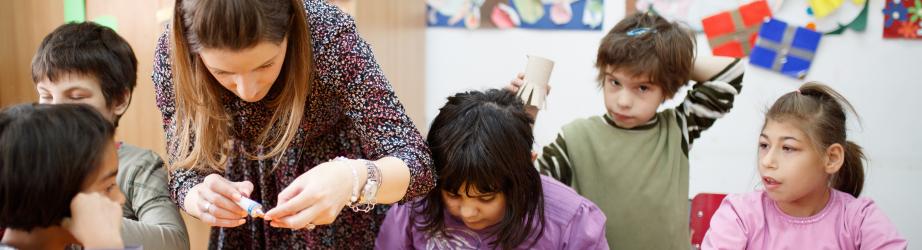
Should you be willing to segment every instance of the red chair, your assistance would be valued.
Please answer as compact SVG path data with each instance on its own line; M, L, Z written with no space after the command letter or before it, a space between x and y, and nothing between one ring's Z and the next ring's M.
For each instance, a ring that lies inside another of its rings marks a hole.
M699 249L705 235L709 227L711 219L713 215L719 207L726 194L699 193L694 197L691 203L690 225L691 233L691 241L695 249Z

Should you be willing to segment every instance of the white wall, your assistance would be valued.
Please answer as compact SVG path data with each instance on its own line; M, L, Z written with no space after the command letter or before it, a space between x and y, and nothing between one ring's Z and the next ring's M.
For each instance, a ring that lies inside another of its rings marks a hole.
M828 83L846 96L856 107L863 120L862 126L851 124L850 138L864 147L870 161L863 195L874 199L912 245L922 244L922 177L922 139L920 111L922 88L922 41L886 40L881 39L883 0L871 0L868 30L862 33L847 32L843 35L824 37L807 80L816 80ZM552 141L560 126L576 118L604 113L600 91L596 90L594 60L598 42L607 30L623 17L624 3L611 0L605 2L606 18L603 31L584 31L482 30L472 31L431 28L427 30L426 107L428 124L435 116L447 97L463 90L502 87L517 73L524 69L525 55L530 53L550 58L557 63L551 78L552 91L548 99L549 109L540 113L535 130L536 141L543 145ZM735 193L753 191L758 183L755 167L757 136L763 120L763 111L779 96L796 88L802 82L750 66L744 80L744 87L731 113L719 121L696 142L690 155L691 165L690 195L702 192ZM699 39L700 48L707 51L707 43Z

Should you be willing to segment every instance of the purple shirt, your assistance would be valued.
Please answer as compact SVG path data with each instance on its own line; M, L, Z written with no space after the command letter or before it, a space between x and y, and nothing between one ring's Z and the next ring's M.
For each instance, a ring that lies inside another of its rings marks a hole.
M711 220L710 228L702 242L702 249L840 249L846 250L857 249L906 249L907 243L884 214L869 198L856 198L847 193L832 189L830 198L825 208L815 215L808 217L794 217L783 213L764 191L727 196Z
M605 225L606 217L596 205L579 195L570 188L548 177L541 175L544 193L545 227L542 237L529 249L609 249L605 234ZM445 233L453 237L438 236L433 237L426 232L420 230L419 222L411 224L411 216L417 216L412 207L423 200L419 200L400 205L395 205L389 210L378 235L375 248L382 249L494 249L490 244L495 239L489 236L490 228L479 230L473 230L466 227L462 222L445 211ZM519 246L523 248L528 246Z

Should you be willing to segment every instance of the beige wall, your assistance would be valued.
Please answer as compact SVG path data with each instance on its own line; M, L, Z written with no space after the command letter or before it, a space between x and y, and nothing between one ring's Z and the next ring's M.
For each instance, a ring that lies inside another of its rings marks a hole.
M423 0L358 0L353 6L361 35L372 44L378 60L410 116L421 130L425 130L424 97L424 27L425 8ZM115 17L118 23L117 32L130 43L139 61L138 81L130 108L120 121L118 137L125 142L153 150L163 156L165 147L160 114L155 105L151 79L153 52L157 37L162 31L162 25L172 12L173 0L85 0L87 20L93 20L97 17L107 15ZM30 74L31 59L41 40L45 35L63 23L63 5L61 0L13 0L0 10L0 34L13 34L0 38L0 107L23 102L32 102L37 100ZM208 237L208 227L191 218L186 217L193 249L206 249Z
M0 105L5 106L16 103L36 101L37 97L31 78L31 59L41 40L44 36L63 22L63 6L61 1L41 1L15 0L5 4L0 10L0 34L4 34L0 41Z

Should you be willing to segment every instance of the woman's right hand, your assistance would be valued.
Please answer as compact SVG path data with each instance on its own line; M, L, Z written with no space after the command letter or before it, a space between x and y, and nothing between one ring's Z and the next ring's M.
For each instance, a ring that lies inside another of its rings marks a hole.
M212 174L205 177L204 181L192 187L187 194L184 201L184 210L191 215L197 218L210 226L223 227L236 227L246 223L247 212L242 208L238 206L236 202L242 197L248 197L253 189L253 185L250 181L232 182L217 174Z

